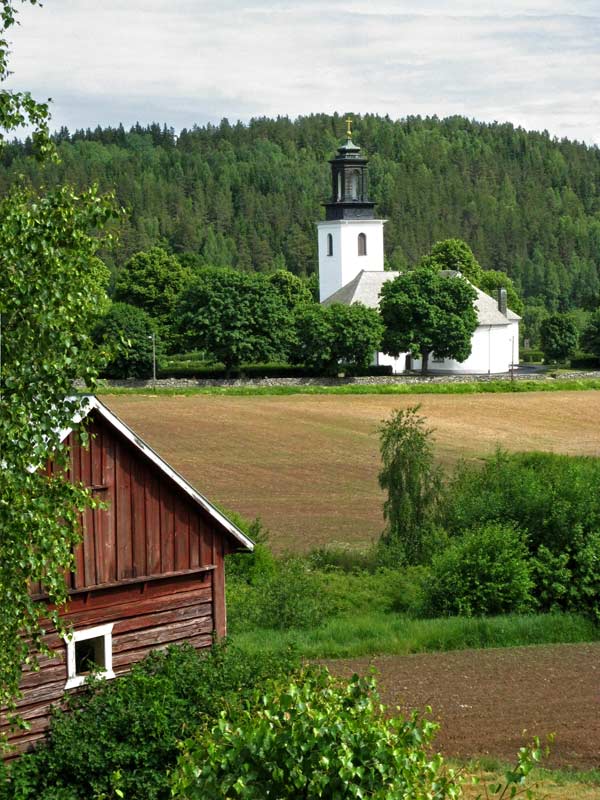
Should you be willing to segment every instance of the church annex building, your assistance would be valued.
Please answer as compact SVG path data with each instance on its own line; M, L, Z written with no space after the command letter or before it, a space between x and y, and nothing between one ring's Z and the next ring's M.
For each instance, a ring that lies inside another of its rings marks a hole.
M350 127L348 137L331 161L332 197L326 204L326 221L317 223L318 241L320 301L324 304L359 302L370 308L378 308L380 290L384 283L397 277L399 273L384 270L384 220L375 218L374 203L368 199L368 177L367 160L361 154L360 148L352 142ZM474 287L477 293L475 304L479 324L473 334L471 355L463 362L437 357L434 352L429 359L429 371L450 374L497 374L509 372L519 361L519 316L506 307L506 290L499 290L497 300ZM394 373L421 369L421 361L407 353L396 359L384 353L377 353L376 364L391 365Z

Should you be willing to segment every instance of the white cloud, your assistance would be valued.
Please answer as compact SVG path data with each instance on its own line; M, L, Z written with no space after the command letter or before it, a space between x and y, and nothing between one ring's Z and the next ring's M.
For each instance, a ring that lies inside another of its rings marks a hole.
M295 115L321 111L389 113L393 118L412 114L462 114L482 120L507 120L528 128L548 129L552 134L600 142L597 130L600 105L600 13L596 0L533 0L496 2L457 0L450 5L434 0L401 3L391 0L332 0L326 4L315 0L223 0L218 4L204 0L133 0L124 4L121 0L50 0L44 8L22 6L22 27L15 33L12 62L16 85L29 88L39 97L53 96L54 123L77 127L109 123L159 120L180 127L228 116L232 120L264 114Z

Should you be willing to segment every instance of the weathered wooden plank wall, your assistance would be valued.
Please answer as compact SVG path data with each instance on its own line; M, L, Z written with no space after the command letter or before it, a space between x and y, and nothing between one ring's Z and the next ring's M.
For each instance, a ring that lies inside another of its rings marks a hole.
M82 544L75 551L76 569L70 580L72 588L90 587L137 577L156 576L212 563L202 557L214 547L214 522L177 486L160 474L159 470L117 432L99 420L89 425L90 445L84 449L72 436L72 478L92 487L96 498L106 503L107 508L87 511L84 516L84 532Z
M214 627L213 588L215 569L165 578L75 594L72 598L66 618L76 630L113 622L112 644L113 654L113 670L118 675L126 672L153 649L185 641L197 648L210 646ZM47 643L57 651L57 658L41 658L39 672L25 672L21 684L23 697L18 706L18 712L31 726L30 730L10 733L9 738L20 753L45 735L48 725L48 714L50 706L61 701L67 679L66 646L54 630L48 632ZM8 726L5 721L0 730L8 732Z

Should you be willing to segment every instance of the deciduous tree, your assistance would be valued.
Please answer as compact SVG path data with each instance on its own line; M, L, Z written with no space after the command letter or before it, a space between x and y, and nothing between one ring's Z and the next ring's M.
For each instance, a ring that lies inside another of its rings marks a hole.
M283 298L265 276L224 269L209 268L202 270L181 296L177 310L178 326L182 344L187 347L204 350L216 360L224 363L227 369L246 363L266 362L284 358L292 325L291 314Z
M383 325L377 312L359 303L355 303L348 306L339 303L324 307L314 303L299 309L295 316L295 334L289 350L292 363L301 364L328 372L335 372L342 366L349 371L369 366L379 346L383 332Z
M421 562L426 555L427 525L434 520L441 486L441 471L435 466L432 439L432 429L426 427L424 418L418 414L419 405L395 411L389 420L384 421L380 428L380 448L382 464L379 476L379 485L388 494L383 507L386 526L382 539L384 544L393 546L407 562L412 564Z
M311 292L307 286L306 282L287 270L283 269L279 269L268 276L268 280L271 286L279 293L288 309L292 311L305 305L312 302Z
M381 291L380 311L385 327L382 345L383 351L397 358L402 352L410 352L422 358L422 371L426 373L430 352L438 356L463 361L470 355L472 336L477 326L477 316L474 306L476 295L474 288L463 277L442 275L435 269L427 267L407 272L384 284Z
M541 324L540 330L541 336L541 346L545 356L550 360L555 361L564 361L576 350L578 343L578 333L576 325L568 315L562 314L555 314L546 318Z
M171 324L177 297L191 279L192 272L180 263L177 257L169 254L159 247L153 247L147 252L136 253L126 263L118 275L115 284L114 299L142 309L164 327Z
M93 334L94 339L106 355L107 362L102 373L112 378L147 378L152 375L154 356L161 357L163 350L161 336L157 336L156 323L143 309L124 303L114 302L95 327Z
M590 319L587 327L582 338L582 344L586 351L595 355L600 359L600 309L597 309Z
M106 222L111 211L93 189L78 196L67 187L42 196L26 189L12 191L0 204L0 307L2 355L0 378L0 620L0 704L16 694L21 668L41 642L40 618L46 615L46 606L34 599L28 587L41 581L51 603L60 605L66 597L64 574L72 568L72 549L80 535L79 511L92 502L86 490L67 482L59 472L51 475L39 470L50 456L58 467L65 464L66 454L60 441L60 431L72 426L80 402L72 397L75 378L94 383L94 350L90 335L91 323L104 303L108 272L95 257L101 241L94 232Z
M336 303L324 308L325 318L332 332L332 350L331 359L335 362L340 362L350 369L367 367L372 363L375 353L379 348L384 329L379 315L376 310L368 308L360 303L354 303L350 305Z
M109 275L95 255L103 240L96 234L114 213L111 204L93 189L77 193L65 186L43 194L17 185L8 191L0 203L0 675L0 705L14 703L23 664L34 662L42 641L41 618L49 615L46 606L35 599L31 588L40 583L50 602L60 607L66 596L65 573L72 568L72 549L80 534L80 511L92 502L87 491L66 481L60 469L68 458L61 443L61 430L73 426L80 402L72 397L75 378L93 382L94 372L93 349L90 334L91 323L106 300L104 285ZM45 158L54 151L48 137L48 105L35 102L29 93L0 90L0 147L8 133L25 124L35 127L33 139L38 155ZM7 31L15 22L16 2L0 0L0 83L7 78ZM57 468L50 476L40 469L51 456ZM54 625L60 626L56 611L50 613Z
M488 294L493 296L498 289L502 288L506 289L507 295L507 304L510 309L517 314L522 315L524 309L524 305L511 278L504 272L497 270L482 270L478 281L476 284L481 290Z
M478 285L481 278L482 269L469 246L461 239L453 238L436 242L432 248L429 254L422 259L421 266L447 270L458 271L473 284Z

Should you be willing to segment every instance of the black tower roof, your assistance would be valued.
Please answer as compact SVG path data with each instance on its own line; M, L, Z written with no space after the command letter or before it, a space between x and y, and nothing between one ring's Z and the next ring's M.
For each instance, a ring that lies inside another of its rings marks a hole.
M332 165L332 196L330 201L324 204L326 209L326 220L355 219L374 219L374 203L368 199L368 171L367 166L368 160L361 156L361 148L352 142L351 120L348 119L347 139L338 149L336 156L328 162Z

